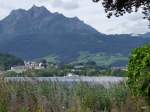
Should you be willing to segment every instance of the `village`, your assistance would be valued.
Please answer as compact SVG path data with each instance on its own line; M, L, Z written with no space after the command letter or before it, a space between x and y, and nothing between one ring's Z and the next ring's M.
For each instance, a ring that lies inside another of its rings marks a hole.
M5 75L10 77L17 76L25 76L23 75L38 77L53 77L57 76L70 77L87 76L104 76L102 75L111 76L125 76L127 71L127 67L109 67L100 66L95 63L95 64L88 63L84 63L68 64L59 64L47 62L46 60L41 60L43 61L24 61L24 64L22 65L14 65L10 67L11 68L4 72L7 74Z
M24 65L17 65L19 66L15 65L17 66L13 66L10 68L11 69L7 71L12 71L17 73L21 73L28 70L37 70L46 69L48 67L48 63L45 61L41 62L43 61L40 62L34 61L24 61Z

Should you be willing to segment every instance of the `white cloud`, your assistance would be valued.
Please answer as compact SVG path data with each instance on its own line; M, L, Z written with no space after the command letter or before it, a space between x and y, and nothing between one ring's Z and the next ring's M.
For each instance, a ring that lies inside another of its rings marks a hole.
M148 28L148 23L147 21L142 19L142 17L141 13L137 13L129 15L129 14L122 17L116 18L114 17L110 19L107 19L106 15L104 12L104 10L101 5L97 3L93 3L92 0L0 0L0 17L1 19L8 15L9 14L11 10L21 8L28 9L33 6L33 4L37 5L38 6L44 5L46 7L52 12L58 12L62 13L66 16L68 17L72 17L76 16L78 17L86 23L97 29L100 32L108 34L114 34L119 33L117 34L124 33L134 33L136 34L148 32L150 31Z
M71 10L75 9L79 7L78 0L74 1L75 0L66 1L68 0L63 1L65 0L53 0L51 4L52 4L53 8L54 7L62 8L66 10Z

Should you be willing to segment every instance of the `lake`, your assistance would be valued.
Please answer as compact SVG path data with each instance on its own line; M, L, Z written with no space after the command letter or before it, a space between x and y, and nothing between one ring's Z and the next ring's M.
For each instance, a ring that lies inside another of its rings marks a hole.
M91 84L98 84L106 86L108 85L115 84L119 84L124 82L128 79L125 77L111 77L107 76L95 77L81 76L77 76L79 77L5 77L5 81L22 82L53 82L68 83L76 83L83 82Z

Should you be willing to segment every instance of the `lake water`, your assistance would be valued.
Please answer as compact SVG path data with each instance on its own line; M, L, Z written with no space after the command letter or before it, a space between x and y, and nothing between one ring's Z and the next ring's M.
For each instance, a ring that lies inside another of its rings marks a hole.
M77 77L6 77L5 80L9 82L9 81L20 82L25 82L23 81L32 82L56 82L71 83L75 83L84 82L94 84L98 84L107 86L108 85L115 84L119 84L124 82L128 79L124 77L110 77L106 76L100 77L91 77L83 76L79 77L79 76Z

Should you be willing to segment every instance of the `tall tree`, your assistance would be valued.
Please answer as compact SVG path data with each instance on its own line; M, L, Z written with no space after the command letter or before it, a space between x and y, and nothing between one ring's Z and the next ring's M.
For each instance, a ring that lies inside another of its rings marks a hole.
M149 20L150 23L150 0L93 0L93 2L99 2L101 1L106 13L107 13L107 17L109 18L114 15L117 17L122 16L127 13L137 12L140 9L142 9L142 13L144 14L143 18Z

